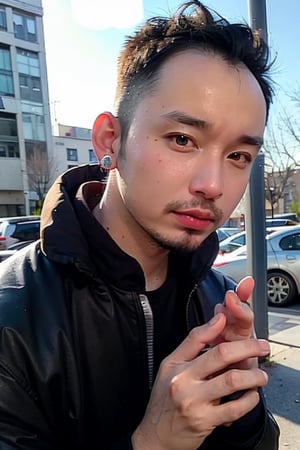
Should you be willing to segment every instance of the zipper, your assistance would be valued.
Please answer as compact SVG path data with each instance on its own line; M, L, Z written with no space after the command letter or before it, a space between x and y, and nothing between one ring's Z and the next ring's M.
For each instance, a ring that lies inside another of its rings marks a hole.
M153 315L150 303L146 295L144 294L140 294L139 297L143 312L145 321L146 329L146 342L147 350L148 372L148 378L149 388L151 391L153 385L154 363L154 330Z
M153 315L150 303L147 296L144 294L139 294L139 298L140 302L143 312L145 321L146 333L147 360L148 364L148 377L149 389L151 390L153 385L154 371L154 328ZM191 327L189 319L189 309L192 299L193 293L197 290L198 284L196 283L189 294L186 306L186 320L187 330L190 331Z
M188 297L187 303L186 306L186 319L187 331L189 332L191 328L191 325L189 319L189 309L192 299L193 293L197 290L198 284L196 283L192 289Z

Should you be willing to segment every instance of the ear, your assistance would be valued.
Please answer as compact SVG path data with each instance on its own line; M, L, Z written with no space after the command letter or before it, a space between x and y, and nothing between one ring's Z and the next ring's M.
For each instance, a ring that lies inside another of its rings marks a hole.
M93 126L92 135L92 139L94 150L96 154L99 161L103 158L104 155L110 155L113 160L113 164L111 168L116 167L117 156L119 147L120 137L120 127L118 119L108 112L104 112L99 115L96 119Z

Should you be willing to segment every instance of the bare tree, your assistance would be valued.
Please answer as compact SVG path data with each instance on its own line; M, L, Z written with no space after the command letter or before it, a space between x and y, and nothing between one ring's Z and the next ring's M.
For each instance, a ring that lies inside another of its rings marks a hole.
M52 160L48 160L48 155L44 144L34 143L31 148L27 149L27 169L28 181L30 190L34 191L37 195L38 199L38 207L41 208L43 204L45 196L48 190L50 182L53 180L53 176L55 171L55 166Z
M279 202L284 196L288 188L290 187L295 170L299 165L297 158L297 154L299 146L300 134L296 132L296 128L297 124L290 119L286 113L282 113L279 121L280 125L277 124L275 133L273 124L268 125L267 137L264 144L265 156L265 187L266 197L269 201L273 212L278 210ZM293 129L295 136L291 134ZM297 201L294 197L292 201Z

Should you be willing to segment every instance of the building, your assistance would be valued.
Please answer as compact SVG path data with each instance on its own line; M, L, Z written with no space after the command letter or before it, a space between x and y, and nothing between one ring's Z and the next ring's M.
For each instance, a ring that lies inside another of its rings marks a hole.
M97 161L92 145L91 138L91 129L69 126L56 123L52 128L53 138L53 160L50 161L50 166L52 175L51 178L55 178L68 169L82 164L91 163L96 163Z
M42 18L43 13L41 0L0 0L0 94L1 98L0 105L0 216L8 216L28 214L34 210L37 198L35 190L30 178L30 173L33 169L32 162L37 156L45 161L52 158L52 139L44 39L43 22Z
M285 170L271 172L267 178L266 195L266 213L271 216L277 214L284 214L293 212L300 217L300 169L297 165L294 169L288 168Z

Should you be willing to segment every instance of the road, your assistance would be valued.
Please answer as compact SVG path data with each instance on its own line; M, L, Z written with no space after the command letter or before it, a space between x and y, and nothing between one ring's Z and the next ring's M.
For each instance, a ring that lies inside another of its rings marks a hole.
M290 333L286 333L289 328L292 334L293 328L300 325L300 303L292 305L288 307L281 307L279 308L269 307L268 319L269 327L269 336L270 340L274 340L275 342L278 337L277 334L284 330L285 334L280 336L280 344L291 345ZM297 344L300 348L300 342L295 342L295 346Z
M300 450L300 372L300 302L285 308L269 308L268 319L269 317L269 339L271 343L272 353L269 361L264 364L264 368L267 372L269 376L269 383L265 389L265 393L268 406L275 416L280 427L281 432L280 441L280 450Z

